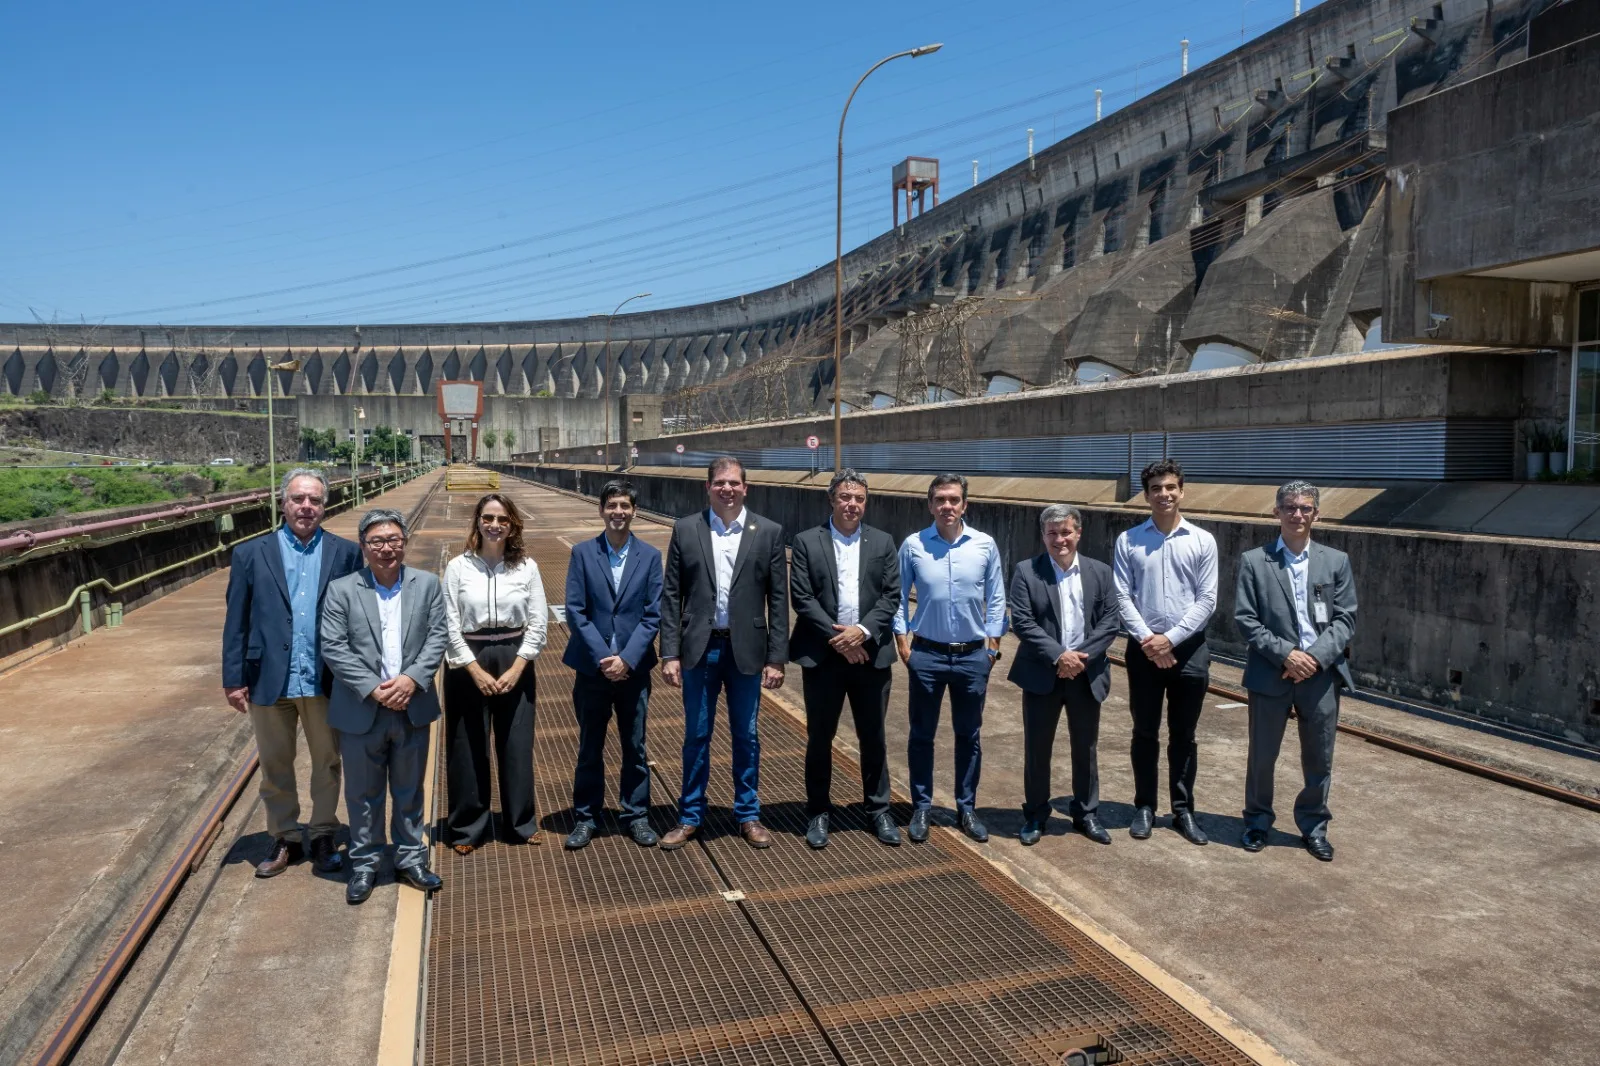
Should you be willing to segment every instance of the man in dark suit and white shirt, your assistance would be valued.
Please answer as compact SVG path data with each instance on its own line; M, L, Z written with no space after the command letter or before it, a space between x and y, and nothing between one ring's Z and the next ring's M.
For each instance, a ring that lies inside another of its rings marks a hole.
M296 772L297 724L304 733L310 758L311 813L309 848L316 869L331 873L343 864L336 847L340 774L338 741L328 721L328 699L333 679L320 654L319 622L324 595L329 583L359 569L362 556L354 543L322 529L329 486L321 471L296 467L283 477L279 492L284 524L275 531L240 544L231 555L222 646L223 695L234 710L249 715L257 742L261 771L260 792L274 846L255 871L258 878L275 876L304 855Z
M900 597L898 551L892 536L863 522L868 494L866 478L848 467L833 477L828 490L832 511L829 521L795 535L791 550L790 588L796 619L789 643L790 658L801 665L807 724L806 777L809 846L819 849L828 845L833 742L845 699L849 699L859 746L864 806L880 842L897 847L902 841L889 809L890 783L886 750L885 721L896 651L893 639L893 619Z
M1071 817L1074 828L1099 844L1111 844L1110 836L1099 821L1097 745L1100 710L1110 686L1107 652L1121 625L1112 572L1105 564L1078 554L1083 516L1074 506L1059 504L1045 507L1038 520L1046 552L1016 565L1007 598L1019 647L1007 679L1023 689L1025 820L1019 835L1023 845L1035 845L1045 831L1050 810L1052 753L1062 708L1066 710L1071 748L1072 784Z
M423 831L423 785L430 726L441 714L434 680L448 644L448 624L441 582L429 571L403 566L407 533L404 516L390 509L373 509L361 518L358 534L368 566L333 583L328 590L322 618L323 654L336 680L328 708L330 723L338 730L351 838L351 872L346 893L349 904L362 904L372 893L383 852L386 792L394 805L390 825L396 848L395 877L426 893L440 888L441 879L429 869Z
M1303 481L1293 481L1278 489L1274 511L1281 531L1273 545L1251 549L1241 557L1236 592L1235 621L1249 648L1243 682L1249 693L1249 747L1242 847L1254 853L1265 847L1273 820L1274 769L1291 707L1297 712L1304 787L1295 801L1294 816L1306 849L1319 860L1332 861L1334 850L1326 835L1333 751L1337 728L1340 687L1354 688L1346 652L1353 636L1357 599L1348 555L1310 540L1320 501L1319 489Z
M663 676L669 685L684 689L685 729L679 823L659 841L664 851L683 847L696 833L705 815L711 739L718 693L726 690L733 759L734 813L745 841L755 848L770 847L771 833L760 823L758 713L761 688L780 688L787 659L788 592L787 563L782 526L744 508L748 487L741 461L724 455L709 463L707 486L710 508L676 521L664 567L660 648Z
M645 742L651 671L656 662L655 639L659 630L662 566L660 551L630 533L636 510L637 489L628 481L612 480L600 491L600 513L606 529L598 536L572 545L565 594L565 620L571 634L562 661L575 671L573 699L581 730L573 788L574 826L564 845L571 850L586 847L594 834L603 802L605 741L609 721L615 713L621 750L619 799L620 817L634 841L644 847L656 846L659 838L648 822L650 783Z

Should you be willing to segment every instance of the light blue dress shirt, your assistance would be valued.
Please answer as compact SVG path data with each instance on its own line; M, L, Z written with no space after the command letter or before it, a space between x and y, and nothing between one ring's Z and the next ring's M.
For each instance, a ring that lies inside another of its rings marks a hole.
M614 594L620 592L620 586L633 538L631 534L620 550L613 549L608 538L604 541L606 549L611 581ZM614 654L618 652L618 644L615 632L613 632L610 641L610 649Z
M292 642L285 696L291 698L321 696L321 675L322 665L318 643L318 597L322 556L322 529L318 529L307 544L302 544L286 524L279 529L279 546L292 620Z
M1002 566L998 545L991 536L966 526L953 544L945 540L932 525L904 540L899 555L902 583L900 605L893 622L896 634L912 633L935 642L950 644L968 643L990 637L1000 638L1005 632L1006 605ZM911 614L909 600L913 587L918 601L914 618Z
M1301 650L1307 650L1316 642L1317 633L1311 617L1309 586L1309 540L1304 551L1297 555L1289 551L1281 535L1276 546L1287 562L1294 596L1298 628L1300 633L1299 646Z

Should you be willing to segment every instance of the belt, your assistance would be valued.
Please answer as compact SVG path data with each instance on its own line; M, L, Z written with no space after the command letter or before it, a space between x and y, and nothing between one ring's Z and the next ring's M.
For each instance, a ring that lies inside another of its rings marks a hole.
M961 655L969 653L985 646L986 641L982 639L968 642L949 644L930 640L913 634L912 643L914 647L919 646L929 650L948 655Z
M709 634L711 638L719 638L731 640L731 628L712 628Z
M516 628L505 628L483 629L477 631L463 633L462 635L467 641L486 642L497 642L522 637L525 631L521 626Z

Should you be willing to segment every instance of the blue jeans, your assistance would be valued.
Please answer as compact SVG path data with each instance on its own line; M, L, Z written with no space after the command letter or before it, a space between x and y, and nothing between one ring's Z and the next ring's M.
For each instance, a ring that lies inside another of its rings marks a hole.
M685 734L682 752L683 780L679 818L683 824L700 826L706 811L706 796L710 767L710 747L718 694L726 690L731 741L735 820L742 823L759 819L759 756L758 717L761 675L739 673L727 638L713 637L699 666L683 670L683 695L685 714Z
M909 678L908 703L910 725L908 760L914 809L925 809L931 806L935 738L945 691L950 695L952 729L955 737L955 796L958 813L973 810L981 769L980 732L991 662L985 647L962 655L949 655L914 646L907 664Z

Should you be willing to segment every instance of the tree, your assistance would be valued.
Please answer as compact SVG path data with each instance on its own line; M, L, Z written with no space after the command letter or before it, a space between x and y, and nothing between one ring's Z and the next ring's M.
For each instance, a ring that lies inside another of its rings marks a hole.
M366 462L380 464L389 464L410 459L411 453L411 441L406 435L396 432L389 426L381 425L374 428L367 443L363 457Z
M487 431L482 435L482 439L486 454L492 458L494 448L500 439L493 429Z
M327 458L342 465L349 465L354 457L357 448L353 441L346 440L337 442L327 450Z
M322 438L320 431L310 427L300 427L300 443L307 458L314 459L320 458Z
M515 448L516 436L512 429L506 429L501 432L501 440L504 447L509 458Z

